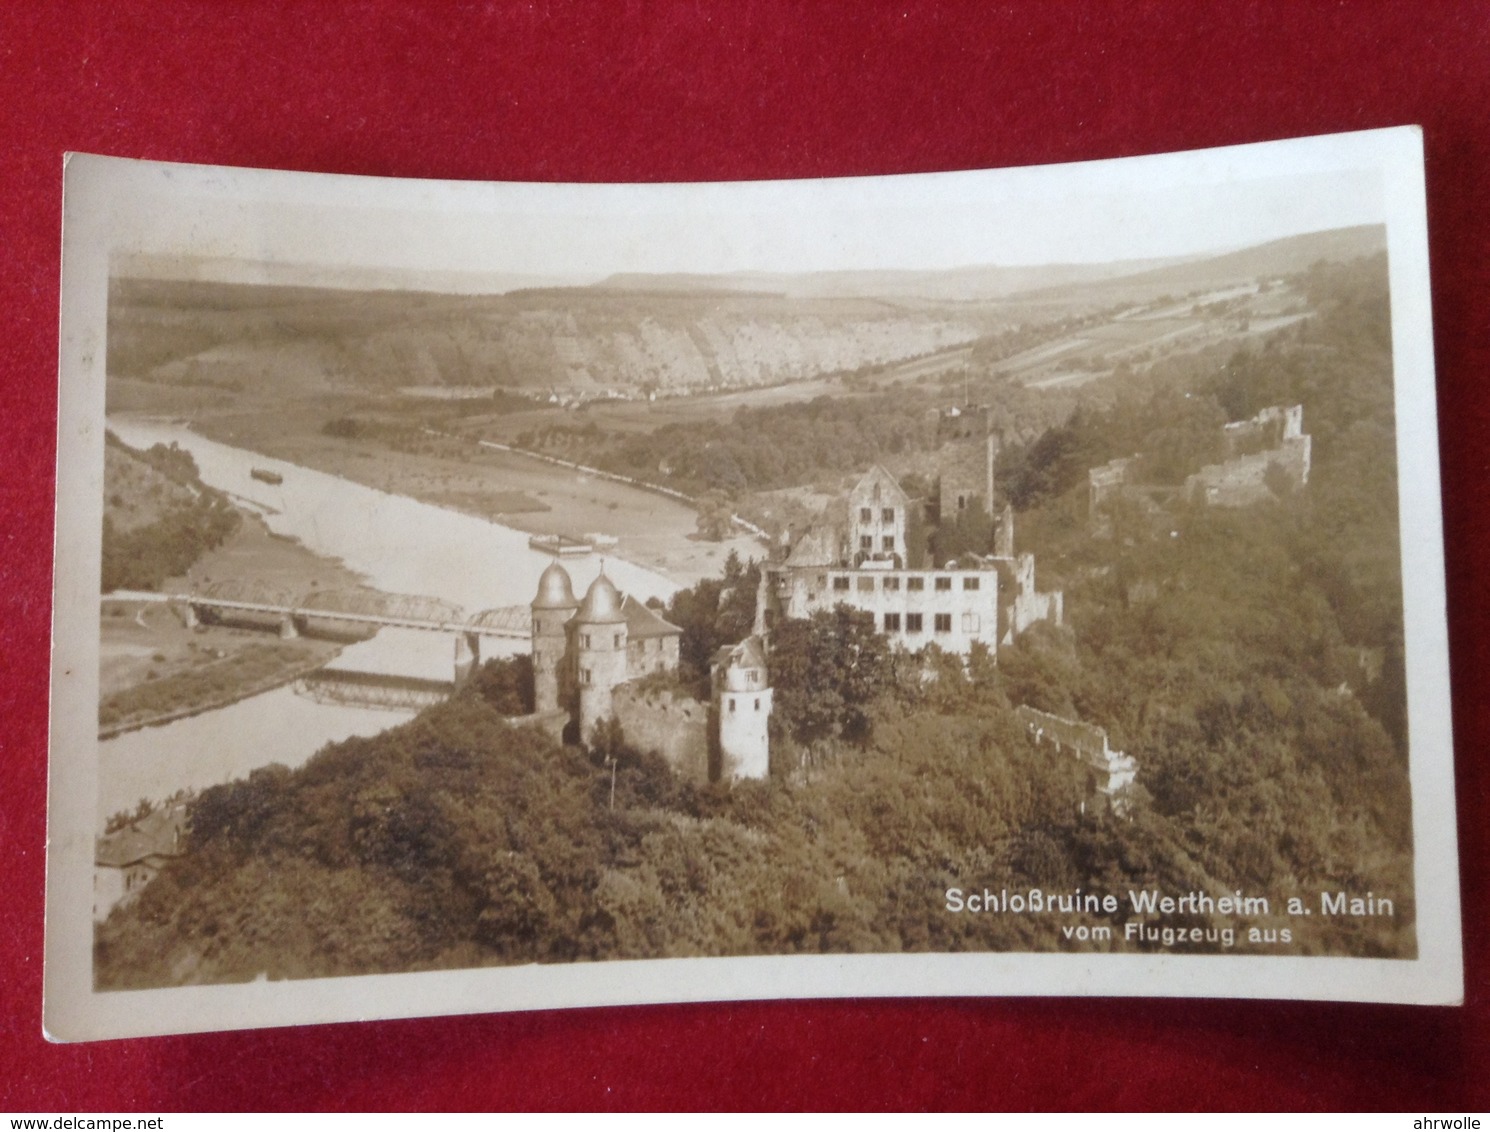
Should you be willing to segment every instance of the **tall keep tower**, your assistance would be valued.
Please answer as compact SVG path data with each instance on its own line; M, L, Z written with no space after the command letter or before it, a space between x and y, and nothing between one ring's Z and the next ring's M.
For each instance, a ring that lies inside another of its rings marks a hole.
M581 742L588 742L597 724L614 715L612 689L627 680L627 642L628 630L620 593L603 571L591 585L572 622L570 631L575 635L575 654L577 659L578 719Z
M532 606L532 650L536 712L546 712L569 706L573 695L573 674L567 661L568 641L567 624L580 605L574 594L570 575L555 561L544 570Z
M737 645L721 648L716 656L713 672L715 707L718 717L719 755L718 777L722 779L754 778L763 779L769 776L769 746L768 723L772 708L772 690L769 685L767 660L759 637L749 637Z

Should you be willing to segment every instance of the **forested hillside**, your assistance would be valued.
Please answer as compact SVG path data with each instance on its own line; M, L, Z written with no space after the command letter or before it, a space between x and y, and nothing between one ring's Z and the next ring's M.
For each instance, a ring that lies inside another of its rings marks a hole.
M117 589L157 589L166 578L184 573L204 552L220 544L238 525L242 517L221 494L203 485L193 456L176 446L157 445L143 451L129 447L108 432L105 447L105 492L102 539L102 590L107 593Z

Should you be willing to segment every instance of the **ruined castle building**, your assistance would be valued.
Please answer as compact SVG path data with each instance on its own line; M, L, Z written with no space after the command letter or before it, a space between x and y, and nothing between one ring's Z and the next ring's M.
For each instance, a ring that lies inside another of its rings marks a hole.
M873 615L876 630L913 652L933 643L946 652L967 655L974 643L981 643L996 652L999 634L999 577L997 569L911 571L883 569L778 568L770 571L769 613L792 618L807 618L819 610L830 610L840 604ZM769 624L774 618L766 615L761 623Z
M1127 790L1134 785L1139 765L1130 755L1110 749L1106 729L1079 721L1064 718L1021 704L1016 710L1017 717L1037 744L1051 743L1056 750L1074 756L1087 770L1087 784L1094 801L1122 816L1128 812Z
M712 674L719 733L721 779L766 778L769 772L769 748L768 723L772 708L772 696L764 648L759 638L751 636L736 645L722 647L715 656Z
M1010 644L1036 622L1047 622L1059 627L1063 622L1063 591L1042 592L1037 589L1035 578L1035 555L1025 552L1012 561L1012 597L1005 606L1005 630L1001 643Z
M802 538L782 565L765 568L757 595L756 634L766 633L779 618L806 619L815 612L843 605L873 616L875 629L912 653L931 643L950 653L966 656L976 643L995 651L1000 638L999 573L997 568L918 570L905 569L906 512L910 499L890 474L877 464L858 482L848 501L850 536L847 552L834 555L831 528L823 525ZM1006 524L1012 542L1012 514ZM1047 616L1056 607L1046 603Z
M850 549L856 564L872 560L903 565L907 560L906 537L909 498L892 475L880 465L875 465L863 477L850 494Z
M952 407L938 413L938 432L942 445L938 460L937 510L939 522L953 522L961 512L976 507L991 516L995 515L994 475L999 452L999 442L991 410L976 406Z
M1014 512L1011 504L1006 503L999 516L995 534L994 556L1000 558L1012 558L1014 554Z
M570 577L557 560L543 571L532 605L532 655L535 689L535 710L541 713L569 706L572 695L573 668L567 664L569 649L567 625L581 604L574 595Z
M1251 505L1271 497L1274 493L1270 479L1295 491L1307 485L1311 466L1311 437L1302 430L1302 405L1274 406L1264 409L1248 420L1227 424L1222 431L1231 457L1221 464L1207 465L1186 480L1185 489L1187 498L1214 506L1234 507Z
M1089 469L1089 509L1094 512L1102 503L1119 494L1128 483L1132 466L1139 458L1136 456L1117 458L1099 467Z

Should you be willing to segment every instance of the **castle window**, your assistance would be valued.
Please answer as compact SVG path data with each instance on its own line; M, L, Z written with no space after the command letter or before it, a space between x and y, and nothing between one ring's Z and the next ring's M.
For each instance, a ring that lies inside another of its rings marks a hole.
M860 549L866 552L872 551L873 545L873 539L871 535L862 535L860 538Z
M761 705L761 701L758 697L754 701L754 710L759 712Z
M864 523L868 523L872 522L872 508L868 507L864 507L860 509L860 522Z
M871 575L863 575L857 578L857 589L861 592L873 592L875 588L875 578Z
M952 588L952 579L949 577L940 576L935 579L935 587L936 591L941 592L950 591Z
M963 591L976 591L980 589L980 579L975 576L968 576L963 578Z
M613 636L613 648L618 649L622 648L622 635L618 633Z
M901 579L897 576L888 576L883 579L883 588L887 591L899 591Z
M934 615L935 619L934 626L936 632L941 633L951 632L951 622L952 618L950 613L938 613Z
M924 578L919 576L912 576L907 579L907 590L913 592L919 592L924 590Z
M848 576L844 575L840 575L833 578L833 590L841 592L847 592L850 588L850 580Z
M580 670L580 677L581 683L589 685L588 684L592 683L591 669L582 667Z
M957 499L957 507L959 511L966 509L967 503L967 497L963 494L958 494Z
M736 712L737 705L735 700L732 698L728 701L729 711L732 713Z
M980 619L978 614L970 612L965 612L962 616L962 628L965 633L976 633L980 631Z
M884 552L893 552L895 548L895 540L894 536L884 536L882 540L882 544Z
M886 613L884 616L884 631L888 633L895 632L899 632L901 625L901 615L898 613Z
M581 634L581 647L587 649L591 648L591 638L590 634Z
M895 512L894 508L884 508L882 511L882 522L888 524L893 524L895 521Z
M909 633L919 633L923 631L923 615L919 613L908 613L905 618L906 624L906 631Z

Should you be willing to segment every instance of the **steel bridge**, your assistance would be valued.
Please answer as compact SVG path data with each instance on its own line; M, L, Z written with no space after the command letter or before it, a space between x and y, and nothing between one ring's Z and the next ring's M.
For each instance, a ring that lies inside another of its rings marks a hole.
M455 637L455 683L460 685L481 661L480 638L530 639L532 614L527 606L499 607L470 615L453 603L425 596L388 594L367 590L313 590L301 596L259 581L230 580L214 583L195 593L161 593L138 591L118 591L102 595L102 603L116 602L169 604L181 610L186 625L195 626L205 618L235 619L266 630L277 629L282 638L296 638L315 622L383 628L392 627L450 634Z

